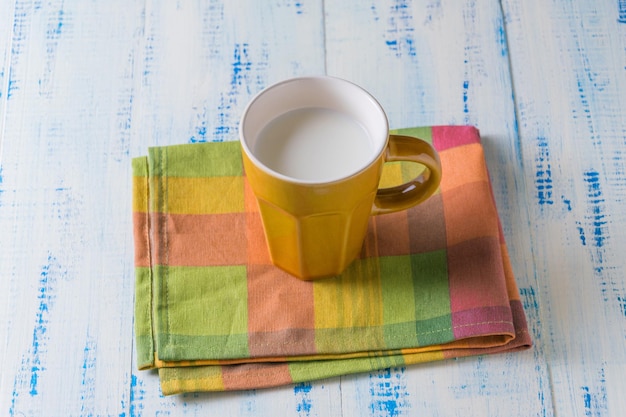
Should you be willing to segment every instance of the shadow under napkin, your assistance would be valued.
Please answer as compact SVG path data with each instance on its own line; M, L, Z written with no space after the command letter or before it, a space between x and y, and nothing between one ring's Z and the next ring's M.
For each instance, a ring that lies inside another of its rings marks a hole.
M312 282L300 281L271 265L254 196L245 179L238 142L192 144L150 148L148 157L133 159L134 185L133 210L136 276L135 331L139 369L158 368L164 395L186 392L261 388L448 358L529 348L531 343L493 197L478 131L469 125L401 129L397 133L417 136L432 143L441 155L443 177L439 192L426 202L407 211L372 217L361 255L341 276ZM412 164L387 163L382 182L401 183L416 176Z

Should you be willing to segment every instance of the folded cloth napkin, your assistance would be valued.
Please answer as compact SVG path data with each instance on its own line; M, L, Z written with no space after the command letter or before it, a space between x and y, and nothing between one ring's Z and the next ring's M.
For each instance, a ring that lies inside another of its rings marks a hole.
M477 129L465 126L402 129L395 132L419 137L432 143L440 153L443 175L439 192L422 204L403 212L372 217L361 255L341 276L309 282L297 279L271 265L255 199L245 179L238 142L190 144L150 148L148 156L133 159L134 195L133 203L136 276L135 333L139 369L158 369L163 395L197 391L250 389L274 386L449 358L522 349L531 345L524 314L507 253ZM400 183L415 176L415 164L387 163L382 182Z

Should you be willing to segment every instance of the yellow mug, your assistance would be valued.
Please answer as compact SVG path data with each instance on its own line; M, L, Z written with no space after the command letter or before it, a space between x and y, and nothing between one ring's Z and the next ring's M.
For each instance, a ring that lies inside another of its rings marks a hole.
M270 86L255 96L247 106L242 116L239 129L245 171L250 185L257 199L266 239L273 264L305 281L339 274L358 256L366 234L369 216L404 210L425 200L437 190L441 176L441 167L438 155L429 143L414 137L390 135L386 114L376 99L359 86L338 78L322 76L289 79ZM383 163L392 161L408 161L422 164L425 168L419 176L410 182L390 188L378 189Z

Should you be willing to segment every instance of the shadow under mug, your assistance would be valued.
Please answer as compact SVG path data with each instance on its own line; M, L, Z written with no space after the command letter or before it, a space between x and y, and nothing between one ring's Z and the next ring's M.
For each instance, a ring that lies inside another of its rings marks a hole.
M340 274L359 254L367 231L369 216L405 210L427 199L437 190L441 176L441 165L437 153L429 143L414 137L390 135L386 114L374 97L360 87L348 81L327 76L288 79L268 87L255 96L247 106L242 116L239 132L245 171L250 185L257 199L266 239L273 264L300 279L309 280ZM281 173L261 162L255 147L260 135L268 125L282 115L298 109L324 109L336 111L357 121L367 132L372 150L366 161L347 175L331 180L301 179ZM422 164L425 168L418 177L407 183L389 188L378 189L383 163L393 161L407 161Z

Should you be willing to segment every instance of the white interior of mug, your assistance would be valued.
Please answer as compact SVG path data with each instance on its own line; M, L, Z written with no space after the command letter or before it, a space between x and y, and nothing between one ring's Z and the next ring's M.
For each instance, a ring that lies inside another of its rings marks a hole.
M388 138L388 121L383 109L374 97L360 87L348 81L333 77L321 76L319 77L306 77L289 79L273 85L262 91L253 98L244 111L239 128L239 134L243 149L254 164L274 176L294 182L311 183L318 182L291 178L272 170L259 161L254 152L256 140L261 132L269 123L285 113L302 108L322 108L336 111L351 117L362 125L369 135L372 152L371 157L357 170L350 175L356 174L373 163L385 149Z

